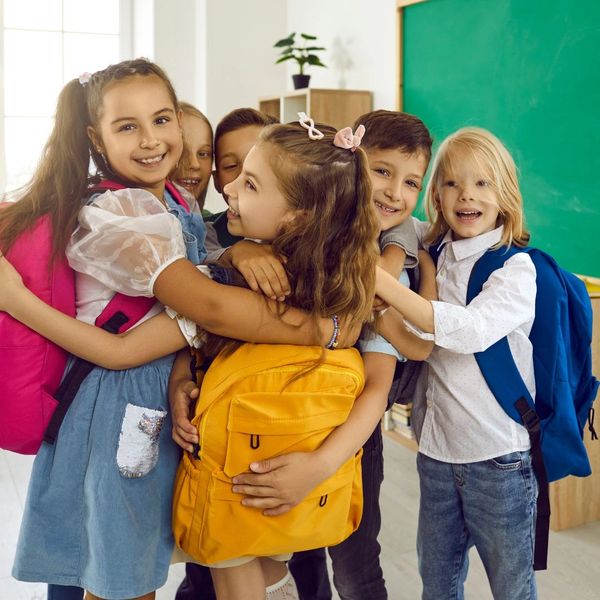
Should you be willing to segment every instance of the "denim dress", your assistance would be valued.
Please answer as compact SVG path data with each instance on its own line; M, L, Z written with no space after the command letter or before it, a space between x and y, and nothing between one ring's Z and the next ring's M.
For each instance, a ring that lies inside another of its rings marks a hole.
M174 355L169 355L139 367L119 372L96 367L83 382L63 422L56 442L52 445L43 443L34 462L12 575L19 580L83 587L99 597L116 600L144 595L162 586L166 581L174 543L171 528L172 490L180 455L179 447L172 441L167 386ZM205 228L200 215L188 213L166 194L168 209L180 220L185 237L187 257L198 264L205 256L204 244Z

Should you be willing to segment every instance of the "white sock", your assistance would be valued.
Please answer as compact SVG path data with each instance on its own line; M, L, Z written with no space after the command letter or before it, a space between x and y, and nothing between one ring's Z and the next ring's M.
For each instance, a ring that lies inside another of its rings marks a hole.
M266 600L299 600L298 591L294 580L289 570L288 573L279 581L271 585L266 588Z

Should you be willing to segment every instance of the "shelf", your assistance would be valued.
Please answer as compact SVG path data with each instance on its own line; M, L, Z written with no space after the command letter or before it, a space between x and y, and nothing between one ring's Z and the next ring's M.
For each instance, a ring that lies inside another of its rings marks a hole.
M372 92L363 90L350 90L307 88L289 92L279 96L272 96L260 98L258 102L260 110L277 118L284 123L298 120L297 112L306 112L314 121L329 124L339 129L346 126L351 126L358 117L372 110L373 104Z

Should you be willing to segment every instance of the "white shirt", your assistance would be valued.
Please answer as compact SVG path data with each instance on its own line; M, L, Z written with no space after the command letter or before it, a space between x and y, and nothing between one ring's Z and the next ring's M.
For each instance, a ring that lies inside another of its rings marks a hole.
M530 448L527 430L507 415L491 392L474 357L474 353L484 350L506 335L518 369L531 395L535 398L535 384L531 343L528 337L535 317L536 270L527 253L519 253L508 259L503 266L492 274L477 297L466 307L466 291L472 268L477 260L502 238L503 226L474 238L452 241L451 231L444 238L445 245L439 257L436 278L439 300L432 303L434 312L434 349L428 360L427 406L418 450L431 458L450 463L475 462Z

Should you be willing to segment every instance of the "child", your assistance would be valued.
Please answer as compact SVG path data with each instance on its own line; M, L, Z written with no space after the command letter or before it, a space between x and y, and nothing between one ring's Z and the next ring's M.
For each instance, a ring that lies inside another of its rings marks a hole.
M409 285L405 265L415 268L417 261L417 238L410 216L415 207L431 154L431 136L422 121L411 115L392 111L378 110L359 117L355 124L355 129L362 124L366 130L361 144L367 155L372 186L372 199L380 221L382 255L379 263L397 278L402 274L402 281ZM370 412L361 415L361 431L352 429L353 444L359 444L344 452L342 461L363 444L363 491L364 501L363 516L358 530L342 543L329 549L336 589L343 600L358 600L365 598L376 600L388 598L379 561L380 547L377 539L381 524L381 517L378 499L383 476L382 432L377 425L384 411L397 359L406 360L382 337L372 338L359 343L365 364L366 385L364 395L371 398L366 407ZM422 265L422 293L435 297L435 270L428 255L429 264ZM261 483L272 485L264 480L265 475L253 476L242 475L238 479L240 484L253 482L257 487L239 487L245 494L261 493ZM294 473L289 469L286 478L299 482L314 482L302 471ZM280 471L282 467L290 457L280 456L271 461L271 467ZM261 496L258 504L250 500L251 505L272 508ZM401 347L407 347L407 341L394 338L395 330L390 337ZM408 342L412 353L420 341L412 340ZM293 499L285 499L294 503L302 498L303 494ZM324 444L322 452L326 451L332 438ZM351 420L338 430L350 427ZM411 357L424 359L425 354ZM283 487L284 482L278 481L277 487ZM319 471L316 465L312 470Z
M287 256L287 267L296 284L292 302L316 311L328 313L334 307L351 322L362 323L370 309L371 295L370 283L374 278L376 225L370 205L370 193L365 159L361 151L351 152L333 145L333 132L328 131L324 141L310 140L304 129L299 126L275 126L265 132L263 142L248 157L248 170L226 189L232 205L230 219L236 225L233 232L267 240L276 239L280 253ZM48 324L48 313L52 311L46 307L43 318L30 314L41 308L39 301L22 290L16 294L7 293L11 313L56 338L74 335L64 333L64 326L74 331L76 323L58 314L56 327ZM122 338L110 338L119 341L135 340L122 355L134 361L146 354L151 323L146 323ZM97 359L100 352L89 339L106 337L101 330L92 330L83 344L86 357ZM246 581L238 595L244 598L264 596L264 583L252 590ZM339 255L329 244L341 245L347 260L324 263L326 259ZM221 579L217 574L217 591L229 586L230 574ZM156 345L171 343L164 328ZM316 241L323 239L320 262L316 260ZM331 228L321 228L322 216L329 216ZM285 174L276 179L272 165ZM330 339L330 345L337 343L338 331ZM311 255L312 263L307 267L306 255ZM279 190L280 184L285 190L285 197ZM254 583L262 579L262 575L254 578ZM314 176L318 166L319 177ZM236 578L233 585L240 586ZM274 566L270 572L278 572Z
M183 153L176 169L171 178L173 182L185 188L195 198L199 210L203 209L207 190L212 170L213 148L213 133L210 123L204 114L192 105L186 102L180 102L179 107L182 112L182 123L184 143Z
M435 347L428 361L429 368L425 416L420 435L417 461L421 492L417 545L424 600L462 596L468 565L468 551L474 544L484 564L495 600L536 599L536 587L533 568L534 527L537 486L531 464L529 436L525 428L511 419L502 409L485 382L474 356L507 335L517 366L532 396L536 396L531 344L528 337L535 316L536 270L527 253L518 253L492 274L480 293L465 307L466 288L473 265L488 249L514 244L525 247L529 237L524 225L522 201L513 159L499 140L486 130L466 127L449 136L439 147L427 193L428 214L433 224L425 241L443 245L437 266L439 302L427 302L379 270L377 294L404 313L405 318L425 332L433 333Z
M5 252L18 235L43 214L50 214L54 225L56 256L63 252L88 192L90 154L100 173L127 184L129 189L102 194L81 210L80 225L67 253L79 271L76 291L79 320L92 322L119 287L124 293L152 295L153 287L177 288L175 304L184 296L182 312L216 333L257 341L310 344L327 342L332 332L331 318L318 319L317 329L298 327L307 319L304 313L291 309L278 318L266 302L247 290L219 285L199 273L194 265L203 258L203 224L195 215L186 214L164 191L166 178L181 155L182 145L177 99L167 76L153 63L141 59L124 62L67 84L59 99L56 121L41 164L24 196L17 204L3 210L0 223L0 246ZM172 551L171 516L172 484L180 453L170 437L166 388L174 351L186 344L177 324L163 313L138 328L150 337L135 346L138 356L124 344L122 354L104 353L106 367L129 369L118 373L97 368L83 381L54 445L43 444L34 462L14 569L16 579L86 587L89 598L154 598L154 590L165 582ZM112 335L54 311L20 287L13 296L8 285L1 286L10 313L72 352L99 363L100 359L78 333L82 329L112 341ZM158 305L146 317L161 311Z
M237 108L224 116L216 127L214 140L215 156L215 169L213 173L213 183L226 202L225 186L235 180L241 172L243 161L265 127L278 122L275 118L252 108ZM189 351L182 351L174 363L170 383L174 439L184 447L197 441L197 431L189 421L189 392L196 398L198 389L194 382L190 381ZM322 548L294 554L288 566L298 586L300 598L304 600L331 600L331 594L325 556ZM265 269L275 270L278 266L270 261L273 253L265 252L270 246L253 244L254 254L230 255L230 263L238 269L253 286L254 291L259 289L270 296L264 276ZM209 569L196 563L187 563L185 578L180 585L175 600L213 600L215 596ZM226 210L205 219L207 228L206 249L212 249L210 256L213 260L221 254L215 248L229 247L243 238L228 233ZM284 272L278 270L272 277L275 286L281 276L284 280L282 287L276 291L278 297L289 295L289 284ZM258 280L266 287L263 291L258 284ZM261 263L256 263L260 252ZM183 401L177 399L181 394Z
M213 183L218 193L222 194L226 204L227 200L223 187L237 178L241 171L244 158L255 143L261 130L266 126L278 122L275 118L252 108L239 108L232 111L223 117L216 127L214 143L215 155L215 168L213 172ZM225 248L231 246L241 238L230 235L227 229L226 210L208 217L207 236L207 243Z
M328 313L328 304L334 302L362 320L371 307L368 292L370 263L374 260L374 243L375 225L371 208L366 164L363 152L336 148L333 131L311 132L316 139L311 139L301 126L272 126L262 132L258 143L247 155L241 176L225 188L230 208L228 214L230 233L272 242L277 254L287 258L286 266L292 285L290 302ZM245 564L238 566L220 565L212 571L218 598L264 598L264 583L269 574L283 585L287 577L285 567L279 567L272 561L246 559ZM323 220L328 223L327 229L321 226Z

